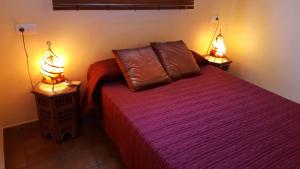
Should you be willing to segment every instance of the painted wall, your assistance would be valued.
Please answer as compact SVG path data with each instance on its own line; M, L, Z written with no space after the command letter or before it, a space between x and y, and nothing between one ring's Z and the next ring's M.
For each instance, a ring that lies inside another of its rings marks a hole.
M209 15L219 14L222 19L221 23L228 48L228 54L234 62L232 66L232 72L240 77L295 101L300 102L300 79L298 75L300 68L298 64L298 46L300 39L298 32L300 25L300 20L296 18L300 13L297 8L300 2L295 0L219 0L215 1L203 0L196 0L195 10L165 10L143 11L52 11L51 0L0 0L0 37L1 65L0 70L2 74L0 90L0 122L1 126L5 126L24 122L36 119L36 110L27 75L25 58L20 37L15 33L15 23L36 23L38 27L37 35L26 36L30 59L31 68L34 84L40 80L39 67L40 59L46 49L46 41L51 40L55 51L60 55L64 56L66 61L66 68L65 73L68 78L85 81L86 72L89 65L95 61L112 57L111 49L134 47L146 45L149 41L185 40L189 47L201 53L205 53L210 38L215 26L209 22Z
M213 1L207 0L196 0L196 10L130 11L51 11L51 0L0 0L0 42L1 62L0 71L2 75L0 86L0 126L7 126L36 119L36 110L27 75L25 58L22 47L21 37L16 35L15 24L20 23L37 23L39 32L35 35L26 37L30 56L30 62L34 83L40 81L39 68L39 62L41 57L46 49L46 41L51 40L56 53L65 57L66 63L66 69L65 73L68 78L85 81L85 76L89 65L95 61L112 57L111 49L134 47L146 45L149 41L185 40L189 47L201 53L205 53L210 37L215 25L209 23L209 15L219 14L223 18L222 23L223 30L228 49L228 54L234 62L232 72L240 77L295 101L300 102L299 53L300 36L298 32L300 28L299 11L300 1L294 0L217 0Z
M234 9L227 26L227 44L229 49L229 54L234 61L232 72L240 77L283 96L300 103L300 68L299 64L300 60L300 55L299 51L300 43L300 36L299 32L300 28L299 11L300 1L296 0L235 0L232 5Z
M217 0L213 2L206 0L195 0L195 10L175 10L127 11L52 11L52 0L1 0L0 3L1 8L0 13L0 37L1 65L0 70L2 74L0 92L1 92L0 113L0 123L5 126L24 122L36 119L37 117L34 98L30 91L31 90L26 69L26 61L21 41L21 37L16 34L14 26L18 23L36 23L38 27L38 31L36 35L26 36L27 45L30 56L30 67L35 84L41 79L39 72L39 65L41 57L47 48L46 42L48 40L52 41L53 47L57 54L65 57L66 62L65 71L67 78L85 81L87 70L90 64L96 61L112 57L111 50L114 49L136 47L146 45L152 41L165 41L183 39L193 49L203 53L206 49L215 25L210 23L209 19L210 15L218 14L223 15L227 13L222 6L227 6L231 0Z

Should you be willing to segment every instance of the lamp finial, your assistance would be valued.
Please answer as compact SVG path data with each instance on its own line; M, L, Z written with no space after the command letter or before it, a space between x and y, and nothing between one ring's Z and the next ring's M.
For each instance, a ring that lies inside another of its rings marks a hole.
M48 51L46 51L42 61L41 70L41 72L43 76L42 82L49 84L55 84L60 83L64 81L64 64L62 58L59 57L52 51L51 46L51 42L49 41L47 41Z
M51 42L49 41L47 41L47 44L50 49L51 46Z

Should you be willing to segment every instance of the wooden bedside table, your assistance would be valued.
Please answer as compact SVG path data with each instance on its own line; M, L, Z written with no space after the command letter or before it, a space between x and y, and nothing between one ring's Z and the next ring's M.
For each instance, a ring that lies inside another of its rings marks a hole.
M78 135L78 118L80 111L80 88L81 82L77 82L79 83L75 85L68 85L64 83L56 84L54 87L54 92L52 89L52 85L41 83L37 84L32 92L35 96L36 103L37 107L40 126L41 127L42 137L47 138L51 138L54 142L59 143L63 141L65 137L69 134L73 138Z
M229 71L230 67L230 64L233 62L226 57L218 58L217 58L213 56L207 55L208 56L204 56L206 60L208 60L210 64L216 67L225 71Z

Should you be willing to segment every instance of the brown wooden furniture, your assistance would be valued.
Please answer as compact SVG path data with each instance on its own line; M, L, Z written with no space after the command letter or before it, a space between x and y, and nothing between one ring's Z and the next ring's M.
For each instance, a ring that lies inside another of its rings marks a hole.
M35 96L38 113L39 120L42 134L42 137L47 138L51 138L54 142L59 143L63 141L65 137L71 136L72 137L76 137L78 134L78 118L80 111L80 93L79 89L81 84L80 81L78 84L70 86L63 83L57 84L54 86L54 90L52 90L52 85L41 83L37 84L32 92Z
M208 63L216 67L225 71L229 71L230 67L230 64L233 62L226 57L218 58L208 55L204 56L205 58L206 59L210 62Z
M194 7L194 0L125 0L127 1L121 0L108 0L110 1L104 0L52 0L53 2L53 9L56 10L143 10L164 9L193 9Z

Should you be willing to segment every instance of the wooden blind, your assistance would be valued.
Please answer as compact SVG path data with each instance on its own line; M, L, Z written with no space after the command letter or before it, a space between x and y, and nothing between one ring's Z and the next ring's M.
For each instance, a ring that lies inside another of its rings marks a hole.
M163 9L193 9L194 7L194 0L53 0L53 9L56 10L133 10L142 10Z

